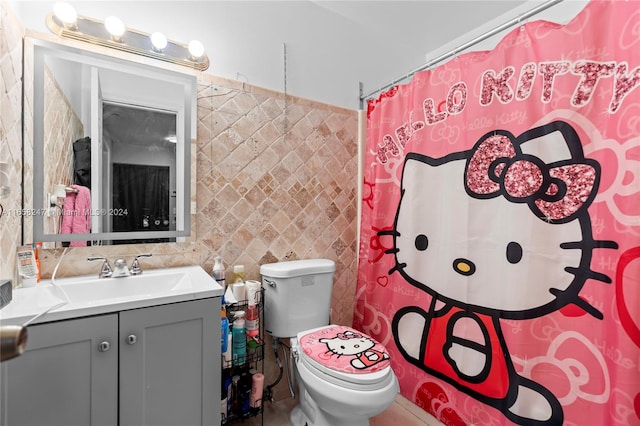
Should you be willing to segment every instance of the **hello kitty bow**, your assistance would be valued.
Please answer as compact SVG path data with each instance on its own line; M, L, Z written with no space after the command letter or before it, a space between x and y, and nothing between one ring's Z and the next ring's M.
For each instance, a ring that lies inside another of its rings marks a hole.
M346 332L339 333L335 336L341 340L348 340L354 338L361 338L362 336L361 334L349 331L344 331Z
M596 161L584 158L580 142L574 130L565 123L552 125L535 129L516 139L507 131L497 131L489 133L482 137L472 150L465 169L465 185L468 193L477 198L491 198L502 195L512 203L526 203L537 217L550 223L565 223L574 219L589 206L595 196L599 179L599 165ZM573 158L547 164L539 157L521 152L520 143L547 135L559 129Z

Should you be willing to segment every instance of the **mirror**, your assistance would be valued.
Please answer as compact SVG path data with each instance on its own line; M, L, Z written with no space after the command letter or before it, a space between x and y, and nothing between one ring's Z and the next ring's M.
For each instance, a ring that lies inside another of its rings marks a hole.
M69 243L73 246L165 242L175 241L190 234L191 188L191 141L195 139L196 77L192 75L123 60L39 39L33 39L33 188L32 205L33 241Z

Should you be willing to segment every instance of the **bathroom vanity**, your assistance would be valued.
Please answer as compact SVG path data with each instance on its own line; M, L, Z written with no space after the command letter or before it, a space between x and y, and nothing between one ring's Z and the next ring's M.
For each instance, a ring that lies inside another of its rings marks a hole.
M222 288L199 267L187 267L148 271L139 277L97 279L79 278L58 280L58 284L67 294L69 303L44 315L28 328L28 344L24 354L1 365L1 425L27 424L40 425L208 425L221 423L217 402L220 398L220 307ZM18 289L8 310L0 312L1 324L18 324L49 303L60 303L49 296L61 293L48 283L34 288ZM95 297L83 297L92 292Z

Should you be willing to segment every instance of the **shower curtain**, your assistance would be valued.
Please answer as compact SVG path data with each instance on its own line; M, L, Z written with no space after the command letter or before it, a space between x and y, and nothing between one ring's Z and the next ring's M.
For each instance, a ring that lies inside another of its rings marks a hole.
M354 326L386 345L403 394L447 425L547 425L640 425L640 9L638 1L593 1L566 26L543 21L529 22L510 32L493 50L463 54L438 67L415 75L410 83L396 87L368 102L362 219Z

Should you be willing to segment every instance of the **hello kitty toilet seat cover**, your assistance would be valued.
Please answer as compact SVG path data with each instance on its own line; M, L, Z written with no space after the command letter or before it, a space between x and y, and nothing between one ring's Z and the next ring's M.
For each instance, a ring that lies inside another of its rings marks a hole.
M363 375L380 372L390 366L389 354L384 346L369 336L350 327L336 325L332 325L301 333L298 337L299 345L303 352L303 356L313 361L313 363L322 367L328 374L343 373L359 375Z

